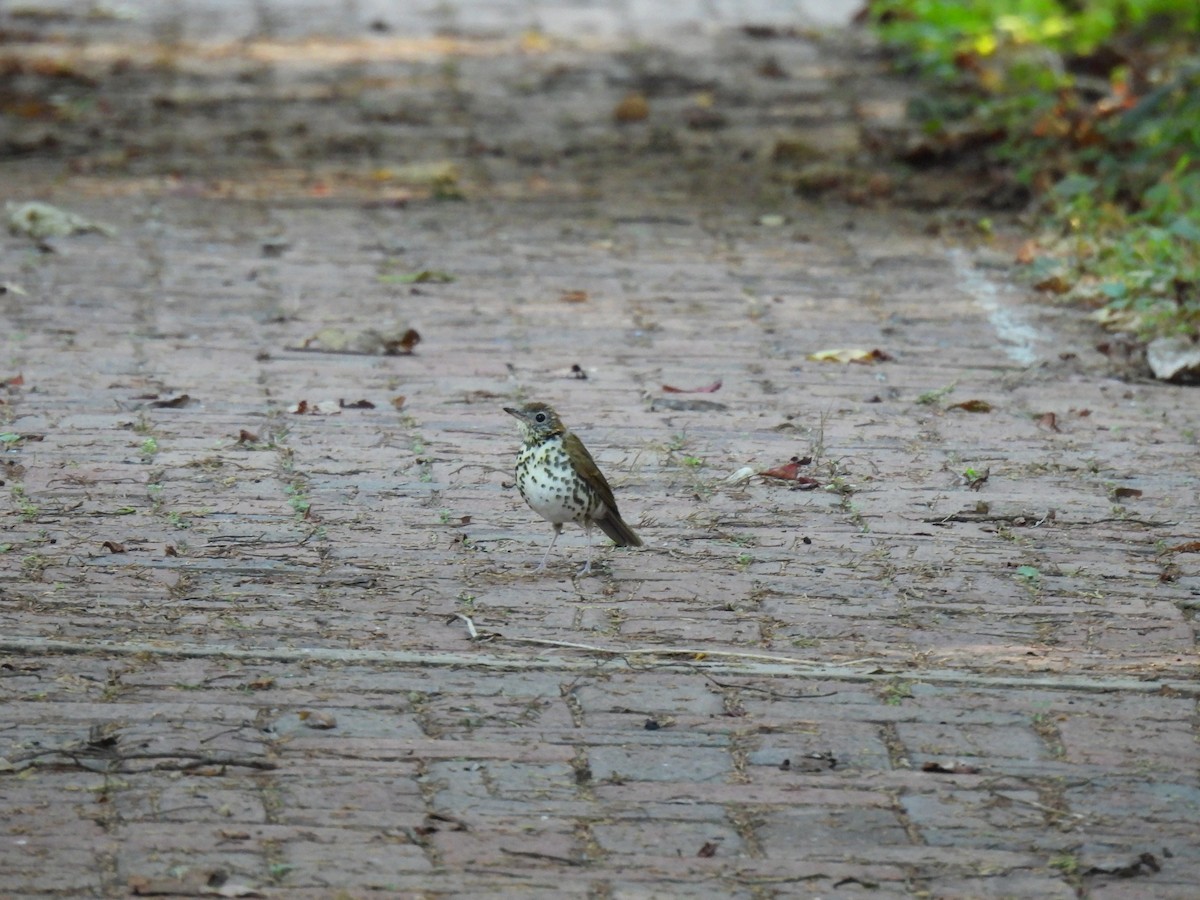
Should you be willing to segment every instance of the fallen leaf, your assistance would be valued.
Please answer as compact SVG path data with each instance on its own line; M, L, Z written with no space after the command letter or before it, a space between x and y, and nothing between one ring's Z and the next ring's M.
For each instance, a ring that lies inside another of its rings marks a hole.
M33 201L21 204L11 203L6 204L8 227L13 234L26 236L38 241L54 237L64 237L80 233L95 232L110 237L116 235L116 230L108 225L88 219L45 203Z
M1020 264L1025 265L1032 263L1039 256L1039 246L1037 241L1031 239L1025 241L1018 249L1015 255L1016 262Z
M430 187L435 189L456 184L460 178L458 165L451 161L434 161L404 164L376 170L373 177L378 181L391 181L418 187Z
M818 351L809 355L809 359L813 361L868 364L880 361L888 361L894 358L890 354L878 348L873 349L843 348Z
M106 540L101 545L103 548L114 554L125 553L126 549L124 545L118 542L111 540Z
M136 896L181 896L262 897L261 893L252 888L229 881L229 874L223 869L197 868L185 870L177 876L149 877L138 875L131 876L127 883L130 893Z
M343 399L339 398L338 403L339 407L343 409L376 409L375 405L368 400L362 399L348 403Z
M722 386L722 380L718 380L707 386L692 388L680 388L669 385L662 385L662 390L667 393L713 393L719 390Z
M550 39L543 31L532 29L524 32L521 36L519 42L520 49L522 53L536 54L548 52L552 47L552 43Z
M1143 496L1143 491L1139 489L1124 487L1115 487L1112 494L1115 499L1135 498L1139 498Z
M392 398L390 402L393 407L398 410L403 408L407 398L403 395L397 395Z
M811 457L792 457L790 461L780 466L758 472L763 477L792 481L810 488L815 487L819 484L816 479L798 474L800 466L811 464Z
M1190 541L1167 548L1164 552L1172 553L1191 552L1200 552L1200 541Z
M164 554L169 557L178 557L179 555L178 551L174 545L166 545L164 550Z
M1057 294L1063 294L1069 292L1074 285L1060 273L1056 273L1034 283L1034 288L1040 291Z
M305 339L301 345L286 349L310 352L337 353L372 355L410 355L421 338L416 329L408 328L403 331L382 331L372 328L357 332L352 332L336 327L325 328Z
M744 466L724 479L725 483L736 484L740 484L745 482L758 473L752 466Z
M1111 875L1122 878L1129 878L1157 873L1161 870L1161 866L1154 854L1147 852L1142 852L1139 856L1123 860L1107 860L1083 870L1081 874L1085 877L1099 875Z
M964 411L972 413L985 413L993 411L993 406L988 402L983 400L975 399L965 401L948 406L947 409L961 409Z
M1200 344L1185 336L1157 337L1146 346L1146 360L1156 378L1163 381L1192 384L1200 383Z
M926 762L921 766L921 771L929 773L946 774L976 774L981 770L977 767L957 760L947 762L933 761Z
M585 370L578 364L573 364L570 371L572 377L578 380L587 380L588 376Z
M181 408L188 405L192 400L186 393L173 398L154 401L148 404L152 408Z
M973 469L968 469L962 476L964 482L970 489L978 491L988 480L990 476L990 469L985 469L981 471L977 471Z
M1046 427L1055 432L1059 432L1056 414L1052 412L1046 412L1035 419L1036 424Z
M7 387L17 387L25 384L25 380L22 373L18 373L17 375L9 377L3 381L3 385Z
M333 415L340 414L341 408L337 400L324 400L314 403L310 403L306 400L301 400L288 410L289 413L301 415Z
M411 354L416 346L422 340L419 334L414 328L408 328L395 343L394 347L390 345L384 345L388 347L388 355L398 355Z
M450 830L456 832L468 832L470 829L466 821L450 814L435 811L428 814L425 819L426 827L430 827L429 822L442 822L451 826ZM437 830L435 826L432 830Z
M559 301L567 303L582 303L588 301L589 295L587 291L581 290L564 291L560 296Z
M243 686L250 690L258 691L271 689L275 686L276 681L273 677L267 676L263 676L247 683Z
M704 858L710 858L715 856L718 846L714 841L705 842L697 853L697 857Z
M620 124L642 121L648 118L650 110L648 102L643 94L635 91L629 93L618 103L613 112L613 119Z
M318 730L329 730L337 727L336 719L332 714L321 711L315 711L301 710L298 714L299 718L307 727Z
M237 443L240 445L250 443L257 443L261 440L258 435L245 429L241 429L238 438Z

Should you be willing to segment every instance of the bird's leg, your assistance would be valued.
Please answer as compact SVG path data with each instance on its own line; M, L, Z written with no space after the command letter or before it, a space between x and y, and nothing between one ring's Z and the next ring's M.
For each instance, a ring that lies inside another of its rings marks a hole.
M578 576L591 574L592 554L593 549L592 544L592 531L590 523L585 521L583 525L587 539L587 559L584 565L578 572Z
M553 548L559 536L562 532L562 523L552 523L554 534L541 563L535 571L540 572L544 571Z

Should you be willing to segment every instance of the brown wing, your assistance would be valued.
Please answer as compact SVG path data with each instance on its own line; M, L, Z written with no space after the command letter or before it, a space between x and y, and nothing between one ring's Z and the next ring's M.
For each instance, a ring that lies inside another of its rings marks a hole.
M576 464L578 471L585 481L596 493L610 511L617 514L617 508L614 496L610 486L592 457L582 442L575 434L568 432L564 437L564 446L569 456Z

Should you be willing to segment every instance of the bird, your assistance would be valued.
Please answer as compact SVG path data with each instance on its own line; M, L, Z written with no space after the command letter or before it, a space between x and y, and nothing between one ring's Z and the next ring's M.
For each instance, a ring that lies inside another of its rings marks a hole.
M553 408L542 402L529 402L519 408L504 407L504 411L517 418L523 441L516 463L516 484L523 499L537 513L553 525L554 534L537 572L544 570L565 522L575 522L581 525L588 539L588 558L578 575L590 574L592 559L591 526L596 525L619 546L643 546L642 540L621 517L611 487L581 440L566 428Z

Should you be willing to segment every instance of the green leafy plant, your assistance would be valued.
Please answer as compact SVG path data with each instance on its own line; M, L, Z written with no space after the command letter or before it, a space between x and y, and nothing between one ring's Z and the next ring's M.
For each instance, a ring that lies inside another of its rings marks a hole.
M1028 271L1032 284L1083 303L1105 307L1107 320L1147 336L1171 333L1200 334L1200 75L1200 5L1191 0L958 0L874 0L870 6L872 23L899 66L930 80L936 88L911 104L909 112L930 145L951 157L966 147L1031 190L1049 225L1038 237Z

